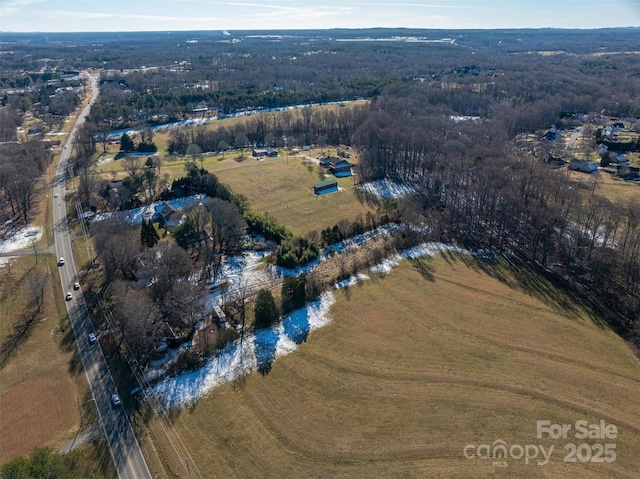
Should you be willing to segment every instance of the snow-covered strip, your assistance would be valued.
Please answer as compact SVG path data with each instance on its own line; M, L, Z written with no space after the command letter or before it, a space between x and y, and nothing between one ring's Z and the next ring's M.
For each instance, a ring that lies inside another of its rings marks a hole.
M452 252L462 254L471 254L471 252L453 245L436 242L429 242L427 243L422 243L401 253L400 256L407 259L413 259L426 256L434 256L446 252Z
M260 330L246 335L226 347L216 356L207 361L206 365L196 371L163 380L154 386L151 391L166 407L173 409L188 406L222 383L234 380L253 371L268 371L275 358L289 354L296 350L300 343L305 342L309 333L328 324L331 320L329 310L335 299L331 293L324 293L319 300L308 304L305 308L296 311L285 317L282 323L272 328Z
M360 189L376 196L382 199L401 198L416 193L415 189L411 186L406 184L397 183L388 179L385 179L363 184L359 186Z
M468 121L479 121L481 117L477 116L457 115L459 116L450 116L449 118L455 122Z
M394 268L398 266L400 257L399 255L392 259L390 258L384 259L381 263L370 268L370 271L375 274L385 275L391 272Z
M26 249L32 247L35 243L39 242L42 236L42 231L41 227L27 226L14 232L7 238L1 241L0 242L0 253L7 253Z
M414 259L427 256L434 256L448 251L463 254L470 254L469 251L452 245L435 242L422 243L412 248L406 250L390 258L384 259L381 263L370 268L369 271L375 274L382 275L388 274L396 267L397 267L402 259ZM334 289L339 289L350 286L362 281L370 279L366 274L359 273L334 285Z

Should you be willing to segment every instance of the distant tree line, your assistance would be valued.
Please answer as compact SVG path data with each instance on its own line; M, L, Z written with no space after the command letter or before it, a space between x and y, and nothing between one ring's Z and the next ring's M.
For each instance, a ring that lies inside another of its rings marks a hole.
M352 134L362 122L364 106L351 105L337 110L316 109L308 107L297 110L289 110L256 115L247 120L228 127L176 128L171 130L168 145L168 153L179 155L187 155L191 146L196 145L202 152L222 152L231 147L239 149L252 145L258 145L270 147L292 147L307 144L331 145L350 144Z

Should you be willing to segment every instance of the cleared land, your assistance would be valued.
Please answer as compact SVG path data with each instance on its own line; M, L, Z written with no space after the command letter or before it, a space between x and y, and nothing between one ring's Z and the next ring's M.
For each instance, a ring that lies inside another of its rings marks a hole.
M601 169L599 175L590 175L583 173L575 172L571 172L571 178L575 181L583 185L586 191L590 191L594 189L595 182L595 193L598 195L611 201L636 201L640 199L640 183L631 181L626 181L607 171Z
M317 161L296 156L271 160L257 161L252 159L246 160L237 166L235 160L227 160L217 163L210 171L235 193L245 194L254 209L263 213L268 213L280 223L286 225L296 233L303 234L315 230L319 232L324 228L333 226L342 220L353 221L358 214L363 215L372 209L360 202L353 187L353 177L337 178L340 191L324 195L313 195L313 184L334 177L317 165Z
M627 345L570 298L536 275L464 259L442 258L404 263L389 276L336 292L332 324L313 333L296 353L277 360L268 376L254 374L218 389L175 418L175 424L203 477L587 477L636 477L640 443L640 364ZM568 440L536 439L536 420L569 425L583 419L596 424L602 419L617 426L620 435L614 441L590 440L591 443L615 442L617 458L613 463L564 463L565 444L582 442L570 436ZM549 464L541 466L507 458L507 467L492 467L492 461L463 458L465 445L491 444L500 438L510 445L540 444L555 449ZM185 471L164 443L157 425L153 425L156 441L174 472Z

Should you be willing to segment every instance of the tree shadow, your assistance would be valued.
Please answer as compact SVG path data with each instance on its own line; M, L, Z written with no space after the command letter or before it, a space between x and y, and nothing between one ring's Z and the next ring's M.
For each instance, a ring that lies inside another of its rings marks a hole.
M595 309L587 307L593 303L586 295L572 288L563 280L556 275L536 265L518 258L512 255L504 255L492 258L475 255L465 254L463 255L452 255L451 258L456 258L474 271L481 272L501 282L511 289L525 293L550 305L555 309L569 317L576 318L580 317L586 312L593 323L603 329L609 327L602 316L597 314ZM586 306L582 309L580 305Z
M31 335L31 326L35 321L35 317L31 316L26 318L22 317L14 326L11 332L7 336L5 340L0 347L0 371L7 364L9 360L17 351L20 345L24 344Z
M434 267L429 263L432 261L431 257L424 257L420 258L415 258L410 261L414 267L424 279L431 282L435 282Z
M275 360L276 349L279 336L277 332L272 329L262 329L255 332L253 341L254 341L255 354L257 365L257 369L260 374L265 375L271 371L272 365Z
M359 202L373 209L373 210L377 210L383 203L381 199L372 193L356 186L353 190L356 197Z
M119 477L109 448L105 438L101 438L93 442L93 454L96 460L98 470L102 476L99 477Z
M283 321L283 328L285 336L295 343L300 344L307 340L310 329L307 308L303 308L287 316Z
M68 314L65 314L60 320L57 328L56 333L62 335L59 345L60 349L65 352L69 352L77 350L75 336L72 328L70 323Z

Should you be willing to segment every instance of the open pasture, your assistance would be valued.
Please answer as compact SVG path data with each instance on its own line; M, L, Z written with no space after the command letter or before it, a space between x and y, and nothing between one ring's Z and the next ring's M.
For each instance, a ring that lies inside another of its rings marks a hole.
M578 302L535 274L501 264L480 263L470 257L449 256L402 263L394 272L337 292L330 325L312 333L294 354L276 360L269 375L252 374L217 389L189 409L177 413L174 423L203 477L363 477L478 477L635 478L640 450L640 364L630 348ZM510 445L555 446L547 465L537 465L542 455L526 464L524 459L506 458L502 466L494 466L491 460L464 457L465 446L493 445L499 439ZM616 439L579 441L573 428L566 439L536 438L537 420L573 425L581 419L597 425L603 420L618 427ZM564 462L566 443L615 443L616 459L612 462ZM167 464L176 474L185 471L166 447ZM164 448L160 427L152 424L157 445Z

